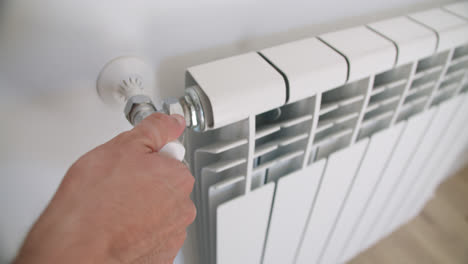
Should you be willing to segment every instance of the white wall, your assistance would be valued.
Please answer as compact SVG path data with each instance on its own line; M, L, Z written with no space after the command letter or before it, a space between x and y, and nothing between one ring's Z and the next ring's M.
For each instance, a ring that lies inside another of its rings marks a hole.
M166 96L174 96L182 93L184 85L184 70L189 66L326 32L439 5L442 1L408 0L311 1L306 0L268 1L227 0L222 3L218 1L158 1L142 0L122 1L110 0L106 1L86 0L75 1L55 0L32 1L24 0L4 0L0 5L0 253L0 263L12 259L26 232L51 197L69 165L83 153L129 127L121 112L113 112L101 104L95 92L95 80L100 69L105 63L116 56L132 54L141 56L154 63L158 84Z

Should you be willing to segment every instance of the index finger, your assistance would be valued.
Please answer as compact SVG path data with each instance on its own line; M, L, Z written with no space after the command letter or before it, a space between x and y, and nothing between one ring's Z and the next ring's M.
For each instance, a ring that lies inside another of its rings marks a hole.
M140 122L138 125L133 128L133 131L139 134L141 134L144 146L149 147L153 152L158 151L169 142L176 140L183 132L185 128L185 119L180 115L168 115L160 113L153 113Z

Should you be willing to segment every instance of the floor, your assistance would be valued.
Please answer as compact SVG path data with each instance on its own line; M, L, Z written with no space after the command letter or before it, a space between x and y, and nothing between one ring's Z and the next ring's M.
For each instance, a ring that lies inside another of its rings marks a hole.
M408 263L422 263L427 264L432 263L455 264L468 263L468 164L453 176L448 178L437 190L436 194L432 200L428 202L421 214L392 234L384 239L368 250L359 255L350 262L352 264L372 264L377 263L381 264Z

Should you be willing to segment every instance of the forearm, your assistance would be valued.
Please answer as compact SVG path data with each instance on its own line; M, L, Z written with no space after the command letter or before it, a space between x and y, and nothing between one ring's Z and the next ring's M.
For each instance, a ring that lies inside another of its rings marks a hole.
M32 229L13 264L28 264L32 263L36 264L65 263L73 264L76 263L120 263L110 254L107 243L104 241L105 235L96 233L91 236L86 228L79 230L72 228L68 230L65 223L44 223L43 219L39 219L37 224ZM45 220L51 220L50 218Z

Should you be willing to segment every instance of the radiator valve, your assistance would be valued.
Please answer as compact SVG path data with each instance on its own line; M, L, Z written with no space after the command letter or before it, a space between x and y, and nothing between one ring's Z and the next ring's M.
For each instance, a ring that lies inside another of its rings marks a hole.
M201 132L207 130L204 107L201 100L199 94L199 86L194 86L186 88L184 97L178 98L169 98L163 101L163 111L168 114L177 114L181 115L185 117L186 123L187 128L191 129L197 132Z
M207 130L204 107L200 98L201 89L197 86L189 87L185 89L185 95L178 99L174 98L163 100L155 95L155 99L157 103L163 102L159 110L151 98L151 94L159 94L157 90L153 91L155 85L154 74L150 67L139 58L131 57L120 57L111 61L104 67L99 76L97 82L97 90L100 97L106 104L118 109L124 109L125 116L130 123L135 126L145 118L155 112L162 112L168 114L177 114L181 115L186 119L186 128L199 132ZM168 143L165 147L159 151L182 161L185 154L185 147L178 141Z

